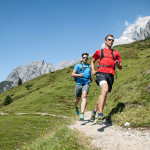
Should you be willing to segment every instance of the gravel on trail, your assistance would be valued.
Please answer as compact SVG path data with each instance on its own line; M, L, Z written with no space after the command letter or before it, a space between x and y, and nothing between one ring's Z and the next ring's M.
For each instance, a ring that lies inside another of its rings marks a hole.
M85 120L83 121L78 121L73 125L70 126L71 129L76 129L81 132L90 137L92 137L91 143L96 147L101 149L102 150L150 150L150 130L145 130L141 131L136 129L126 128L124 128L106 123L105 120L103 125L97 125L96 123L96 119L93 123L91 122L90 121L91 113L93 112L85 112Z

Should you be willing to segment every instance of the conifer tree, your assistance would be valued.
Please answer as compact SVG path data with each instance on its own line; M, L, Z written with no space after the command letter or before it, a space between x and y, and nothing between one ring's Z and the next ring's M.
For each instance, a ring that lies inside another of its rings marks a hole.
M8 105L13 102L12 101L12 100L10 96L8 95L4 100L4 106Z
M22 85L22 82L21 78L19 78L18 83L19 86Z

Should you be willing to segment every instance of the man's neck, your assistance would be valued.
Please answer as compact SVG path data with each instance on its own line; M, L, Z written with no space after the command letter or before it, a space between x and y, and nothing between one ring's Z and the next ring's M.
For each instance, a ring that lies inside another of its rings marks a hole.
M111 47L106 45L105 46L106 49L111 49Z
M87 62L83 63L85 62L82 61L83 64L87 64Z

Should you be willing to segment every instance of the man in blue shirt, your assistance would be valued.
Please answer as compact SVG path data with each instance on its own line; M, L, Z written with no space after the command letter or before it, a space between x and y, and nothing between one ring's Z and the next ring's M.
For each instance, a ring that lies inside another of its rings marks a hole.
M80 118L79 119L80 121L84 120L84 114L87 102L87 96L89 89L89 85L91 78L91 65L87 63L89 54L87 53L83 53L82 56L82 61L80 63L76 64L72 73L72 78L73 76L75 81L76 81L75 91L76 101L75 99L76 114L79 115L79 112L78 105L81 98L81 94L82 95L81 112Z

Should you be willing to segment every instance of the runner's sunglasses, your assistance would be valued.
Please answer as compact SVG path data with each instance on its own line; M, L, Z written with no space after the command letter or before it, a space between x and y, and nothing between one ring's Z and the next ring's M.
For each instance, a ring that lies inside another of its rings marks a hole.
M114 39L107 38L109 39L106 40L111 41L115 42L114 41Z
M84 59L88 59L88 57L81 57Z

